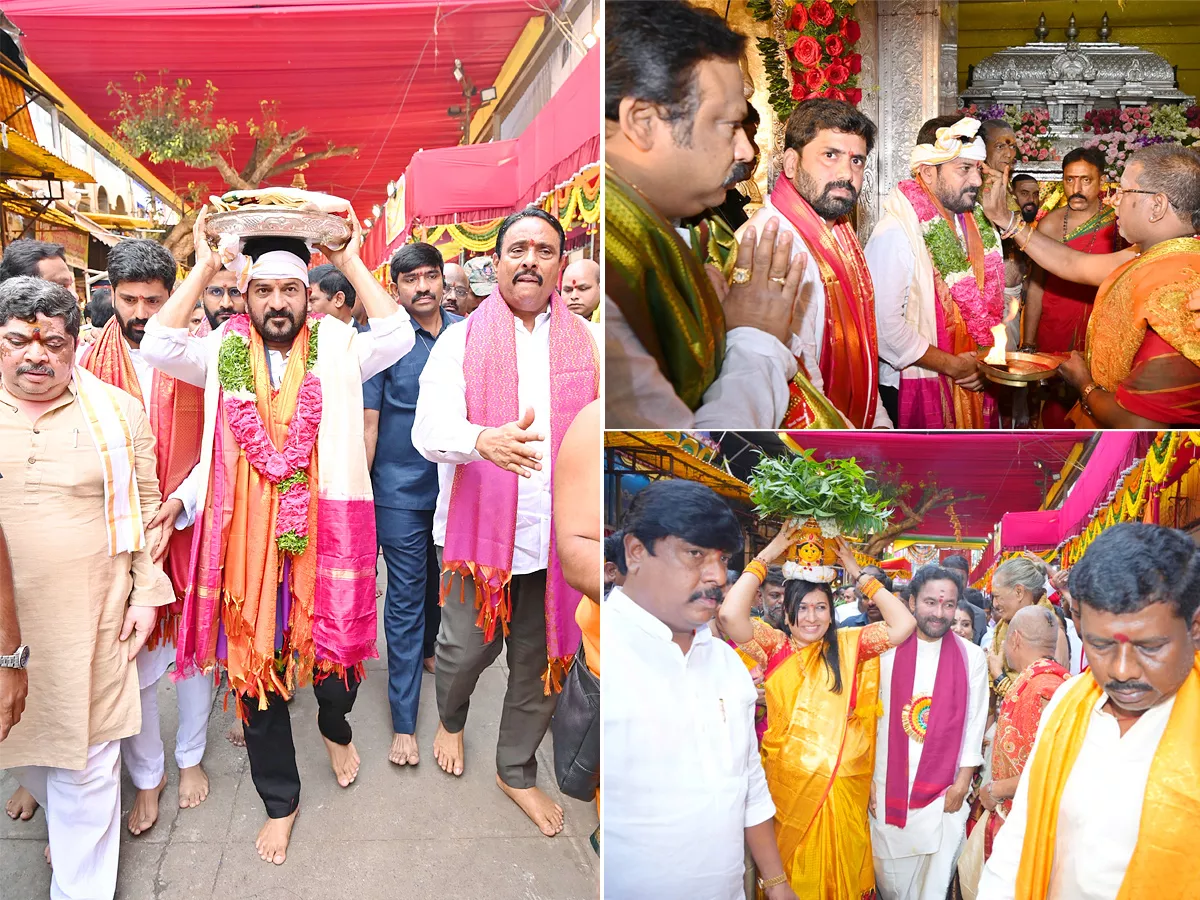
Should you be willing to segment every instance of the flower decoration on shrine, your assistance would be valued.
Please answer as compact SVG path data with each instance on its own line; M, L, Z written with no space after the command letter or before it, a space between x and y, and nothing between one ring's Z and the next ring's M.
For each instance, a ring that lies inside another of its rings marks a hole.
M1017 144L1016 163L1059 160L1059 155L1054 145L1054 136L1050 131L1050 114L1048 108L1042 107L1022 110L1019 106L994 104L988 108L972 104L959 110L960 114L983 121L995 119L1007 122L1013 129Z
M1084 130L1088 135L1085 146L1097 147L1104 153L1107 161L1106 176L1113 181L1117 181L1130 156L1139 148L1160 143L1177 143L1187 148L1200 144L1200 106L1184 107L1180 105L1165 104L1158 107L1133 107L1125 109L1094 109L1085 114Z
M750 0L748 7L756 21L773 23L774 37L760 37L757 42L767 76L770 104L781 121L785 121L799 102L814 97L824 97L841 100L857 105L863 97L858 83L863 58L855 50L861 35L860 27L853 15L854 0Z

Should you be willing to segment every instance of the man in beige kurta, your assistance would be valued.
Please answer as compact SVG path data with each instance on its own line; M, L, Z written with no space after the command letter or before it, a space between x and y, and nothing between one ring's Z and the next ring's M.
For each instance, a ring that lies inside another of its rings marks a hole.
M150 523L160 504L153 439L145 412L136 399L93 378L89 390L107 392L131 443L136 492L134 549L113 553L106 471L81 399L81 374L72 366L79 325L79 310L69 292L41 279L15 278L0 284L0 524L8 538L23 641L31 647L28 700L24 715L0 747L0 768L8 768L45 809L54 871L50 897L71 900L111 899L115 892L120 814L119 741L140 731L139 684L134 658L154 624L154 609L174 599L170 582L153 560L139 523Z

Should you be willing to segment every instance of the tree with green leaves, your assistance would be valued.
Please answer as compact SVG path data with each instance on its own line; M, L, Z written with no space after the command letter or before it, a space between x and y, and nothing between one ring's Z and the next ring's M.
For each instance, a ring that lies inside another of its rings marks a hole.
M168 70L161 70L157 83L151 84L143 72L134 74L135 89L129 91L110 81L107 92L116 97L118 105L112 114L117 123L114 136L135 157L146 157L152 163L172 162L199 171L215 168L227 189L248 190L258 188L288 171L301 171L314 161L358 153L356 148L335 145L331 140L323 149L306 152L301 145L310 132L304 127L288 131L281 125L277 101L260 100L259 116L244 123L245 133L255 140L251 152L239 169L233 160L233 140L240 132L238 124L216 115L217 87L208 80L197 98L191 95L192 80L179 77L167 83ZM190 180L184 188L174 188L190 207L162 241L178 260L192 253L192 226L199 209L210 192L208 183Z

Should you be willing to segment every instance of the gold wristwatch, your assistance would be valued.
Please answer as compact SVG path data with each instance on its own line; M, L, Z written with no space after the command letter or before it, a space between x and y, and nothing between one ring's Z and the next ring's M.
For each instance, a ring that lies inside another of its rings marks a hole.
M785 872L768 880L764 880L761 876L757 880L757 885L759 889L764 890L778 885L787 881L787 874Z

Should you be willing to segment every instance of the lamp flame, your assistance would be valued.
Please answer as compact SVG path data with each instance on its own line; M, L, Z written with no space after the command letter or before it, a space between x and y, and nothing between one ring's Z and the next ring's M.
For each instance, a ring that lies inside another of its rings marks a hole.
M1007 331L1005 325L1001 324L991 328L994 340L994 344L985 357L984 362L989 365L998 365L1002 366L1006 364Z

